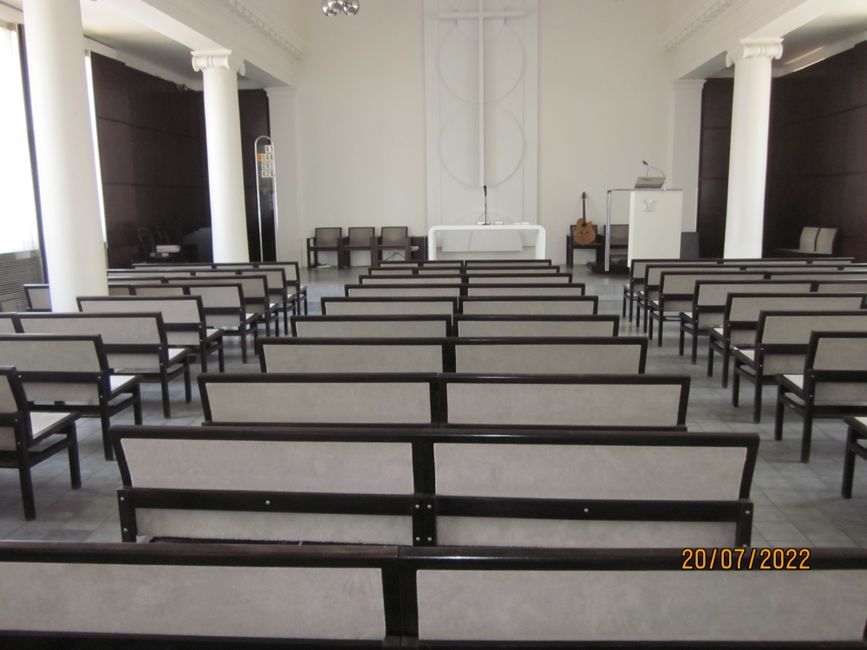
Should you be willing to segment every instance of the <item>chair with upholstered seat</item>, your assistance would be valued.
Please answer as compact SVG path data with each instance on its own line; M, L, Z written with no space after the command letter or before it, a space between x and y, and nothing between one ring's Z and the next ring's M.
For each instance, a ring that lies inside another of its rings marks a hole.
M314 236L307 239L307 258L308 268L315 268L320 266L318 255L320 251L337 253L338 267L340 262L342 247L342 227L325 227L323 228L316 228Z
M0 367L0 467L18 468L25 519L30 520L36 518L35 503L31 474L31 468L56 453L66 449L68 453L71 483L73 489L79 488L81 483L75 421L79 417L77 413L63 412L50 413L30 410L25 393L15 367Z
M404 226L382 226L380 237L375 240L374 251L375 259L371 261L373 265L380 264L383 260L383 251L402 251L404 255L404 260L409 260L411 256L411 244L408 232L408 228Z
M370 263L374 264L375 227L350 227L348 230L348 236L343 239L341 258L339 262L339 267L351 267L351 251L368 251L370 254Z

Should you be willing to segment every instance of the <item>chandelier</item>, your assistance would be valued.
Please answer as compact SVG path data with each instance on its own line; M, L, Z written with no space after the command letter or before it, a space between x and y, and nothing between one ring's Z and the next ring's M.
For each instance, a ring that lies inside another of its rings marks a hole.
M344 15L356 15L359 9L359 0L323 0L322 5L322 12L327 16L335 16L342 12Z

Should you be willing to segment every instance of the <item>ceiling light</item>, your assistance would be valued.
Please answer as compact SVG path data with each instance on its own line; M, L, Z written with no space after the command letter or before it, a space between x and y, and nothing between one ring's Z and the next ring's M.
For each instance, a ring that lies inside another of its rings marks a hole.
M359 0L323 0L321 9L324 15L329 16L335 16L340 14L341 12L345 15L356 15L359 9Z

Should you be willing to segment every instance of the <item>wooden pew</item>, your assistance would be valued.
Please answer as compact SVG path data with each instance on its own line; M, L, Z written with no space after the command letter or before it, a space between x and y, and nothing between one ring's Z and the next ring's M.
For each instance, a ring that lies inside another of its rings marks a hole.
M0 595L9 606L0 609L0 639L15 650L126 647L145 649L275 648L279 647L454 648L506 647L523 650L541 648L766 648L864 648L867 554L863 549L726 549L723 558L741 570L683 570L687 566L707 566L713 548L685 554L679 549L559 549L239 544L63 544L40 542L1 542L0 559L6 579L0 583ZM779 555L780 565L809 566L810 570L766 571Z
M361 315L347 316L319 315L304 316L294 316L291 321L291 335L296 337L315 338L319 337L334 338L345 338L349 337L370 338L396 337L405 338L425 338L450 336L451 330L451 316L400 315L366 316Z
M234 374L226 373L218 375L203 373L198 378L206 424L323 424L387 425L450 424L469 426L556 426L576 428L684 428L690 382L688 377L655 375L506 375L491 377L482 375L407 373Z
M777 383L779 375L796 373L803 368L812 331L824 331L867 332L867 310L862 309L855 311L762 311L759 318L754 345L751 349L735 348L732 390L732 404L738 407L740 382L741 378L755 383L753 421L759 423L761 416L762 388L765 383Z
M22 333L72 334L101 336L110 367L119 374L141 375L142 381L156 381L160 382L164 417L171 418L171 410L168 383L173 378L183 375L186 402L192 399L189 364L189 347L175 348L169 346L164 323L159 313L87 314L75 313L19 314L17 320Z
M585 336L618 336L619 317L610 315L582 315L578 316L529 314L525 315L481 315L459 314L454 317L456 337L524 337L543 336L547 337L560 336L572 337Z
M467 284L465 295L470 296L500 296L504 297L519 296L585 296L585 285L576 283L570 284L547 284L526 283L522 284Z
M736 293L728 293L722 327L710 329L707 375L713 377L714 352L718 352L722 357L722 387L728 386L729 364L733 346L748 347L754 344L756 331L761 310L834 310L861 309L865 304L863 296L856 294L822 294Z
M461 314L488 315L592 315L597 314L598 302L598 296L468 296L460 298L459 309Z
M439 316L446 315L450 316L457 312L459 299L446 297L387 297L383 298L369 297L343 297L327 296L321 298L321 311L323 315L363 315L367 316L394 315L432 315Z
M420 546L457 545L576 547L739 546L750 542L752 504L748 495L759 442L757 434L547 430L393 428L113 427L112 436L124 487L117 492L123 541L170 539L383 543Z
M344 286L345 297L369 297L378 298L401 297L442 297L457 298L462 295L462 287L461 283L453 284L419 284L404 283L400 284L368 284L354 285L348 284Z
M109 430L111 417L131 406L136 424L142 424L140 378L136 375L123 375L112 372L101 337L97 335L39 334L2 334L0 338L0 357L4 364L15 365L24 390L29 407L46 412L75 412L84 416L100 418L104 454L107 460L112 458Z
M83 313L134 313L157 312L163 316L168 344L175 347L189 347L195 349L200 359L202 372L208 372L208 353L217 352L220 372L224 371L225 367L222 330L208 327L201 297L188 295L180 296L136 296L82 297L77 298L79 310Z
M624 550L613 553L589 549L529 552L522 549L401 548L401 561L412 559L416 586L411 628L419 633L413 648L471 648L490 647L527 648L747 648L792 648L865 647L863 635L867 605L867 554L861 549L793 549L789 556L781 549L783 567L789 558L796 568L803 558L810 570L769 571L758 569L767 554L766 566L772 566L774 552L745 549L739 565L750 568L734 571L684 570L684 566L708 566L713 548L685 557L681 549Z
M694 365L697 361L698 336L707 336L713 328L723 326L728 293L738 293L759 292L767 294L776 292L790 294L811 292L814 283L802 281L774 280L698 280L695 285L690 309L680 313L680 326L679 353L683 356L685 335L689 333L692 339L691 350L691 360Z
M654 320L658 320L658 346L662 347L663 327L666 318L673 320L680 320L680 313L692 306L696 283L701 280L735 281L740 280L764 280L764 273L752 273L744 271L715 270L666 271L660 275L659 288L656 299L647 301L646 314L649 318L648 338L653 339Z
M367 372L382 373L418 372L429 373L451 372L495 374L642 374L645 367L647 341L643 337L569 338L528 337L524 338L414 338L391 338L306 339L302 338L260 338L257 343L262 372L305 373L320 373L324 371L339 373Z

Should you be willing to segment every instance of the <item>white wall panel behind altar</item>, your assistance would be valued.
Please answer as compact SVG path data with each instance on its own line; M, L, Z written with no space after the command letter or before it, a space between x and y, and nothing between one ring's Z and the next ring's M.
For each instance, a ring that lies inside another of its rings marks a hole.
M492 220L537 222L538 120L538 0L424 0L427 155L427 213L429 225L473 224L479 218L483 207L482 185L488 186L488 217ZM480 47L480 26L478 12L481 7L483 17L482 42Z
M306 54L299 69L297 95L298 133L298 177L301 237L312 236L315 226L362 226L407 225L414 236L426 234L425 210L424 82L422 5L420 0L375 0L362 3L362 10L355 16L324 17L319 2L310 1Z
M564 258L563 240L570 226L580 215L579 194L588 191L587 217L598 224L605 221L606 189L631 186L637 176L644 171L641 159L669 170L669 115L673 85L659 40L660 16L656 2L595 0L544 0L540 5L539 78L539 222L548 231L548 255L561 263Z

